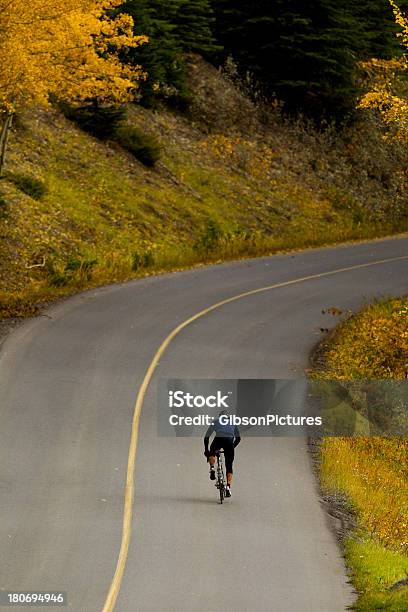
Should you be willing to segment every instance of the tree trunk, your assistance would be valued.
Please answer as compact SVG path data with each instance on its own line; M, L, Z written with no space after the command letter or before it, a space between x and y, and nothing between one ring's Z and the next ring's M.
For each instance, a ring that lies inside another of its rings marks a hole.
M3 175L3 171L5 163L7 147L10 130L13 120L13 112L8 112L2 127L0 135L0 179Z

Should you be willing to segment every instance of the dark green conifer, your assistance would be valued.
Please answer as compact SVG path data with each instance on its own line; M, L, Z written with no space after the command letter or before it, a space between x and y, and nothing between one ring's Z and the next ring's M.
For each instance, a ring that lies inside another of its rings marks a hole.
M388 58L395 53L398 45L394 35L396 29L388 0L283 0L212 0L217 20L216 29L217 39L225 48L224 57L230 53L237 62L241 72L249 71L267 94L276 96L284 101L287 109L304 112L315 117L343 117L353 110L358 92L357 81L359 60L373 56Z

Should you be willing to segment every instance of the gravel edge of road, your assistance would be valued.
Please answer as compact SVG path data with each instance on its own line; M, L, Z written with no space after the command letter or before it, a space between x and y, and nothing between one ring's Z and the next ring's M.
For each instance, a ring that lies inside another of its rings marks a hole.
M357 531L357 518L350 508L344 495L334 493L330 494L323 491L320 481L320 449L323 438L308 438L308 451L310 458L311 467L316 481L316 485L321 505L325 513L329 528L334 535L345 563L346 574L349 582L357 595L353 582L350 568L346 565L344 543L347 538L352 536ZM318 369L322 367L324 363L324 352L336 332L337 326L336 326L315 344L309 356L309 360L311 369Z
M0 319L0 351L2 346L6 340L9 335L25 322L27 322L31 318L19 317L18 318Z
M322 438L308 438L308 447L311 458L311 463L317 482L321 500L326 512L329 517L332 528L341 547L345 539L355 531L357 527L357 521L355 516L350 509L347 504L345 496L338 494L326 494L321 488L319 475L320 461L320 450ZM337 325L315 344L309 356L310 367L314 370L318 370L322 368L324 364L324 353L337 330ZM345 313L347 318L353 315L349 313ZM345 321L344 317L341 322Z

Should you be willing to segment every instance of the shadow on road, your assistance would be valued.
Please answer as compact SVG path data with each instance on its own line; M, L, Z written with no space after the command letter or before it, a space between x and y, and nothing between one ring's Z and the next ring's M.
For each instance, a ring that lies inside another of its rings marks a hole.
M171 502L185 504L210 505L215 505L219 503L216 495L210 498L204 498L188 496L181 496L173 495L175 496L163 495L151 495L143 497L143 502L154 503L160 503L165 504Z

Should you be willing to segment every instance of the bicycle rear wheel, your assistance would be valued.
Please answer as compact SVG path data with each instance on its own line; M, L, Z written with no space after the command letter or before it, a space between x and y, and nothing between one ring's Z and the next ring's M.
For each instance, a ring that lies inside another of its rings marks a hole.
M220 503L223 504L223 501L225 497L225 493L224 484L220 478L219 485L219 489Z
M217 487L219 491L220 502L222 505L225 497L225 484L223 466L221 455L222 454L218 451L216 457L217 455Z

